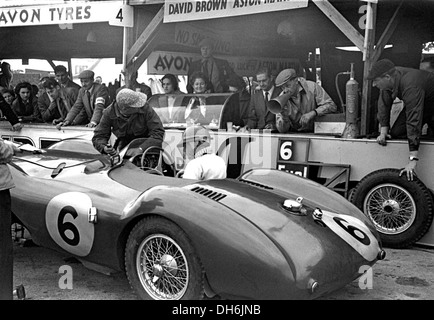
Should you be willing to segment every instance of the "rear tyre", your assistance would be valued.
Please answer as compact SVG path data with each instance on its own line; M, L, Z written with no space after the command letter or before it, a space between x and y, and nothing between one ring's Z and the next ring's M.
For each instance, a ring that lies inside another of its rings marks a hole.
M202 299L204 294L204 275L200 261L190 241L184 231L175 224L165 219L156 217L150 217L142 220L134 227L130 234L126 244L125 257L126 274L132 287L143 300L177 300L181 299L192 300Z
M412 181L408 181L405 175L399 176L400 169L383 169L371 173L361 180L357 185L351 195L350 201L365 213L372 221L380 235L381 240L384 246L395 248L401 248L408 247L422 238L428 230L433 220L433 199L428 188L417 178Z

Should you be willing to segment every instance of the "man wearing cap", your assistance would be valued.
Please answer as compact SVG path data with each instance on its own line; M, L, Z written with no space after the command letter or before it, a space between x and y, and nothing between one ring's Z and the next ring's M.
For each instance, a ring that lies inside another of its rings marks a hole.
M94 131L94 135L92 139L93 144L96 150L103 154L115 155L123 148L136 138L149 138L137 148L130 150L128 156L132 157L142 153L150 146L157 146L161 148L165 132L163 126L159 117L152 107L147 103L147 96L141 92L137 92L127 88L120 90L116 96L116 100L107 108L104 111L100 122ZM112 133L116 136L116 143L112 146L108 145Z
M378 143L385 146L388 133L391 138L407 138L409 146L409 154L408 163L399 175L406 173L408 180L413 180L413 175L418 159L418 152L423 125L428 123L428 130L431 135L434 128L434 73L422 70L415 69L397 66L391 61L387 59L383 59L374 63L368 75L367 79L373 81L373 86L378 88L380 91L378 102L378 111L377 116L380 126L380 134L377 139ZM390 113L395 98L402 100L404 106L389 132L390 122Z
M315 82L307 80L301 77L298 77L294 69L283 69L278 75L276 79L276 86L283 89L281 95L287 95L288 99L281 112L276 114L276 127L279 132L284 133L292 131L297 132L313 132L314 126L314 119L328 113L333 113L337 111L337 106L325 90Z
M188 72L188 80L187 89L188 93L193 93L193 88L190 83L190 78L192 74L198 71L203 72L207 76L210 81L212 85L212 92L219 93L228 92L228 86L226 82L229 76L234 73L233 69L232 69L229 64L227 60L215 58L213 55L213 46L214 44L212 40L208 38L204 38L199 44L200 49L202 58L191 63Z
M61 126L76 125L85 125L92 128L98 124L102 115L102 111L106 108L109 103L109 94L106 86L94 82L94 72L90 70L85 70L79 74L82 87L79 91L77 99L66 116L65 120L57 125L58 130Z

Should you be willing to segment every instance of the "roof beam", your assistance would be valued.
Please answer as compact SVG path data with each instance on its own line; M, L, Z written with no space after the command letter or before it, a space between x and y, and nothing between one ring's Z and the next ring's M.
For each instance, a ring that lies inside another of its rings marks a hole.
M342 32L347 36L347 38L351 40L355 46L357 46L360 51L364 52L364 38L347 20L328 0L312 0L313 3L333 22L339 29Z
M139 55L149 43L153 37L159 26L163 23L164 13L164 6L163 4L158 12L151 21L135 42L128 52L126 58L126 66L131 65L134 61L135 57L138 57Z
M372 57L372 62L376 62L379 58L383 51L387 43L390 39L397 27L398 26L399 18L402 14L402 10L401 12L400 9L402 5L402 0L400 3L382 34L376 45L373 56Z

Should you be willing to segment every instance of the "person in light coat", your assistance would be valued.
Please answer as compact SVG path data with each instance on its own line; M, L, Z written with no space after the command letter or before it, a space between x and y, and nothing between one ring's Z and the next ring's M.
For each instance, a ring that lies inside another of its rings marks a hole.
M12 300L13 284L13 251L11 229L11 202L10 189L15 186L13 181L12 176L7 164L11 161L13 156L20 151L18 147L11 143L0 138L0 300Z

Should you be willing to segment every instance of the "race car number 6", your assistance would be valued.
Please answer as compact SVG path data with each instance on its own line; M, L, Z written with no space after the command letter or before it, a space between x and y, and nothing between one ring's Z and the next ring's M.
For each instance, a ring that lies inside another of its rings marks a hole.
M46 217L46 225L48 232L53 240L61 247L65 250L73 254L80 256L87 256L91 250L94 240L95 231L94 230L94 224L88 222L88 211L92 206L92 202L89 196L83 193L77 192L69 192L58 195L51 200L47 206L45 217Z
M378 252L378 241L366 225L360 220L352 216L341 214L337 214L323 210L323 216L322 220L330 229L347 243L368 261L372 261L376 259Z

